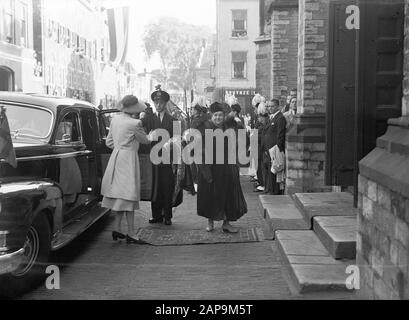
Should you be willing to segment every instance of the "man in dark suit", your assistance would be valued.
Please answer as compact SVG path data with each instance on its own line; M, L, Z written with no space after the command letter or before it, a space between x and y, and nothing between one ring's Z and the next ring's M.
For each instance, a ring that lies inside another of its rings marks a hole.
M165 225L172 225L172 203L175 186L173 172L171 163L162 163L157 165L153 165L153 185L152 187L153 191L151 203L152 217L149 221L150 224L161 223L164 221ZM166 111L166 106L170 99L169 93L161 90L159 86L158 86L156 91L152 93L151 98L154 103L156 111L153 115L153 130L160 129L165 129L169 133L169 137L173 138L173 121L177 121ZM161 156L162 149L158 154Z
M285 152L285 146L286 120L280 110L280 104L278 99L272 99L269 104L267 110L269 114L269 118L267 124L263 133L262 144L263 157L265 190L264 193L268 194L277 195L281 194L280 186L276 181L276 175L271 172L271 158L269 152L270 149L277 145L281 152Z

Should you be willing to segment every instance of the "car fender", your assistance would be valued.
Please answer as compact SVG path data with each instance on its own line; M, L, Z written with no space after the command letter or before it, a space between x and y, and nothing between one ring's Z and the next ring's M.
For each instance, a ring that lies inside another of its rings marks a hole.
M46 213L50 223L51 229L54 235L62 231L62 190L55 182L45 179L38 180L28 180L16 181L0 185L0 230L7 233L6 246L5 251L19 250L24 244L26 235L29 228L38 214Z

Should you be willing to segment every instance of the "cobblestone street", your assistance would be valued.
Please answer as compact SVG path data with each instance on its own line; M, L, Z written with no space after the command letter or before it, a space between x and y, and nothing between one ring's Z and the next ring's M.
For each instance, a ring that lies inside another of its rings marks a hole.
M98 223L68 247L53 255L52 262L61 267L61 289L50 291L43 286L23 297L23 299L144 299L256 299L351 298L346 294L294 295L287 283L286 276L282 269L278 252L273 241L266 240L253 243L201 245L155 247L112 243L111 236L113 218L109 216ZM196 215L196 198L185 194L184 204L176 211L172 228L177 230L205 228L207 222ZM267 240L271 235L264 230L264 222L259 209L258 194L252 193L251 185L246 177L241 179L250 212L235 225L242 227L259 227ZM145 225L150 212L149 203L143 203L142 212L136 222L139 227Z

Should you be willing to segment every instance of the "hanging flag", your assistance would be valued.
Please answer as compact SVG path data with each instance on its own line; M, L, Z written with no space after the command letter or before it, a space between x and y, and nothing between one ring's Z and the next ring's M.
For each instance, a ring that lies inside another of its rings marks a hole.
M1 109L0 114L0 160L4 160L3 159L16 169L17 163L16 156L11 138L10 130L8 120L6 114L6 110L4 106L0 106Z
M125 61L127 53L128 45L129 16L129 7L122 7L120 8L112 8L107 10L109 31L110 45L110 61L115 65L123 65Z

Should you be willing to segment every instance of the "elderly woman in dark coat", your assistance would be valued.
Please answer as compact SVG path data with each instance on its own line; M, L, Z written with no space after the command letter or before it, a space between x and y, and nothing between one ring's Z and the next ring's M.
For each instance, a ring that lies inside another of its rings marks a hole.
M208 164L204 163L199 166L197 207L198 215L208 219L208 224L207 231L210 232L214 230L214 221L223 221L222 228L224 232L231 233L236 233L240 231L229 223L239 220L247 211L247 205L240 184L239 166L236 164L228 164L229 147L226 138L223 143L222 149L224 153L224 162L220 164L216 164L216 148L216 140L213 141L213 164ZM224 131L229 129L233 129L237 132L237 124L233 118L226 116L222 105L218 103L213 103L210 108L211 114L211 120L205 121L197 128L202 134L202 142L205 147L205 130L215 130L219 129ZM204 147L203 157L204 159L207 151Z

